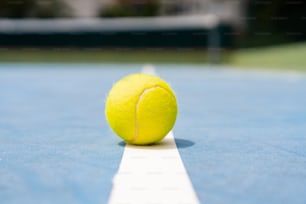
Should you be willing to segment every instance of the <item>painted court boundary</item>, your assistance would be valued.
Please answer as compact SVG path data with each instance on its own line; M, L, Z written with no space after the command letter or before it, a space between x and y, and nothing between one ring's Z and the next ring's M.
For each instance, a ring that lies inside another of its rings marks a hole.
M178 151L172 131L171 131L159 145L147 146L135 146L127 144L125 147L122 159L118 171L113 179L113 186L109 200L109 204L192 204L197 204L199 201L194 190ZM151 66L144 66L142 73L155 74L154 68Z

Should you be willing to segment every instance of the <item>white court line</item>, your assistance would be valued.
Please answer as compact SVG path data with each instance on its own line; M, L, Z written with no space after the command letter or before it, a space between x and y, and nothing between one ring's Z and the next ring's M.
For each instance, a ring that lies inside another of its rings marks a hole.
M147 146L135 146L127 144L125 147L122 160L118 171L113 180L113 188L109 200L109 204L174 204L198 204L199 202L185 168L179 154L172 131L171 131L161 143L157 145ZM145 66L142 72L153 74L155 73L153 66Z

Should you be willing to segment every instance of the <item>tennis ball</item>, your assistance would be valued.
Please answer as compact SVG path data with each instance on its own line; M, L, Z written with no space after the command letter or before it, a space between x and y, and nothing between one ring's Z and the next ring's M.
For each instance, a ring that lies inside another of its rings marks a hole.
M164 81L158 77L146 74L132 74L122 79L115 84L110 91L106 101L105 112L106 118L110 126L114 132L129 144L142 145L152 144L162 140L173 127L175 123L177 114L177 104L175 94L169 85Z

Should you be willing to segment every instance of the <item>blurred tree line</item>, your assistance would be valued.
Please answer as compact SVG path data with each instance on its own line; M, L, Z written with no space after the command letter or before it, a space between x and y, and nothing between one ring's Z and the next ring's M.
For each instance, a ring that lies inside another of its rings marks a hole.
M64 0L0 0L0 17L9 18L47 18L68 17L72 17L73 13L69 6L65 2ZM100 8L102 9L97 8L99 17L111 17L150 16L154 16L158 15L160 9L160 5L158 0L118 0L108 6Z
M159 13L160 8L160 4L158 0L117 0L114 4L110 5L105 8L100 9L99 14L100 17L132 17L143 16L141 17L150 16L157 16Z
M248 26L246 39L242 42L242 46L252 46L271 45L275 44L291 42L302 41L306 40L306 2L303 0L249 0L247 8L247 15L246 19Z
M61 0L0 0L0 17L9 18L49 18L64 17L68 17L71 15L71 11L69 7Z

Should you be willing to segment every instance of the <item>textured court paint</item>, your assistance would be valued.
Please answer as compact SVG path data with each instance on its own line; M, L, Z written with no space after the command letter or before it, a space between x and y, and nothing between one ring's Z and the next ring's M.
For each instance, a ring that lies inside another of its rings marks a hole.
M167 204L171 203L176 204L182 203L195 204L199 202L180 157L176 146L172 132L170 132L164 140L159 145L147 146L140 146L126 145L118 173L116 175L113 180L113 189L110 197L109 204L131 203L135 204L152 203Z
M127 144L125 148L121 163L118 172L113 180L113 187L108 204L115 204L126 203L141 204L145 203L174 204L184 203L195 204L199 203L198 199L189 178L176 146L172 132L171 132L158 144L150 146L135 146ZM155 74L153 66L145 66L142 71L145 73Z
M203 69L188 67L188 69L173 67L160 66L157 70L161 77L165 76L172 82L171 86L176 90L177 99L180 103L180 114L176 126L175 137L187 140L178 146L182 158L201 203L216 203L220 204L235 203L265 203L269 204L290 203L302 204L306 203L306 109L306 74L246 71L219 69ZM185 148L180 146L188 142L195 144Z
M27 64L0 64L0 204L15 203L29 204L36 203L106 203L112 186L111 180L119 166L123 150L118 144L120 140L113 135L104 118L104 101L114 79L122 77L127 74L139 70L137 66L131 67L116 65L101 65Z
M306 76L302 74L286 74L232 70L218 67L207 67L183 65L158 65L157 70L162 78L169 79L179 102L180 113L175 128L176 144L186 169L201 203L219 204L226 203L258 203L277 204L282 203L305 204L306 174ZM70 65L58 64L0 64L0 204L15 203L107 203L113 177L118 169L124 148L120 140L114 136L104 120L104 101L112 82L126 75L140 70L141 65L102 65L74 64Z

